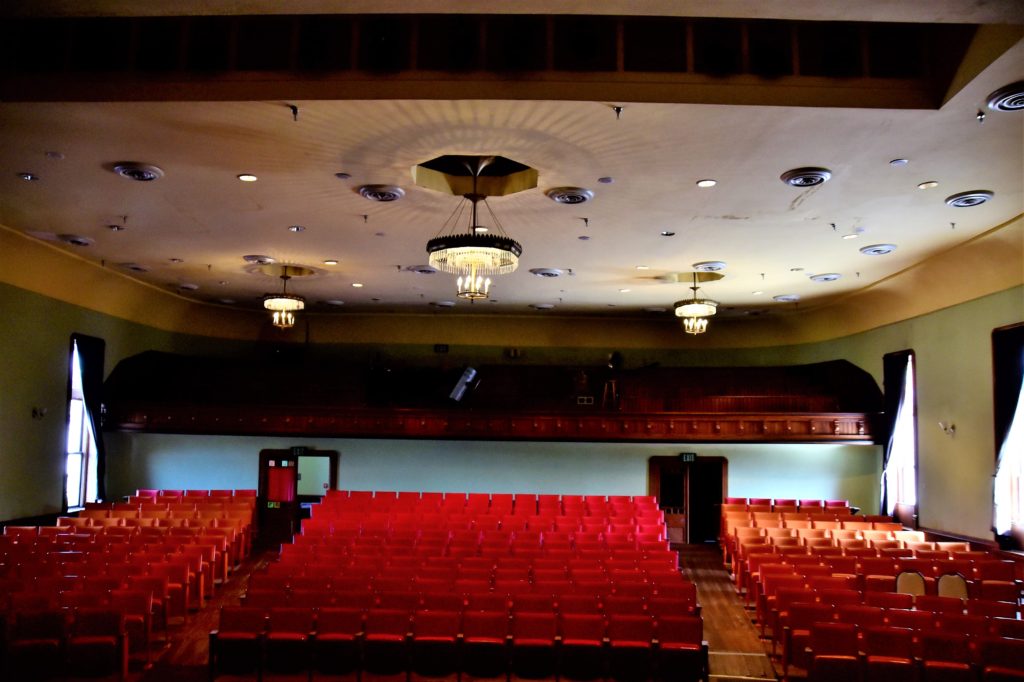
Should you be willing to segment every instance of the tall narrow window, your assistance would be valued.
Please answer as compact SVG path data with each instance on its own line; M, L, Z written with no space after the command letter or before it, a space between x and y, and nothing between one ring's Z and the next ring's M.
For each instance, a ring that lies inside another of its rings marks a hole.
M883 473L881 484L881 498L884 512L888 514L896 513L898 504L908 507L916 506L917 500L916 470L917 458L916 403L915 387L914 356L912 350L886 355L884 359L885 371L886 413L889 425L889 437L885 453Z
M97 500L97 465L95 433L85 405L80 357L77 340L73 339L70 377L71 389L68 412L68 424L66 450L66 486L67 504L69 508L81 507L87 502Z
M993 330L994 411L997 461L994 485L994 529L997 535L1024 535L1024 323Z

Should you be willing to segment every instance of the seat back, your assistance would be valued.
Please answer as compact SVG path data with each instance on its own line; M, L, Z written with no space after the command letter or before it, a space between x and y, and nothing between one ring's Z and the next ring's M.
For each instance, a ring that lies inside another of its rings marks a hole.
M896 588L896 592L915 595L924 595L926 591L924 578L921 573L914 571L902 571L897 575Z

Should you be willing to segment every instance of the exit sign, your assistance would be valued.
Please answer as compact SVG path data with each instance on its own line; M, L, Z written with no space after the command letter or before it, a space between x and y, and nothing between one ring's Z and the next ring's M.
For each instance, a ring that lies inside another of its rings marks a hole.
M684 463L690 463L695 462L698 453L688 452L679 453L680 461Z

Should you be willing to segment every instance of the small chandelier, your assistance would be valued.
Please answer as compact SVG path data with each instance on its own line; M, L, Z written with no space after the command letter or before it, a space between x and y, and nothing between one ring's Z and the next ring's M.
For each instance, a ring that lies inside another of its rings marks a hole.
M489 159L478 159L477 166L469 168L473 175L473 191L465 195L463 200L442 227L438 235L428 241L426 248L429 258L429 264L439 270L457 275L457 297L472 300L488 298L492 275L509 274L517 269L522 247L518 242L507 236L486 201L486 196L477 192L477 179ZM478 205L481 201L486 205L495 226L494 232L479 223ZM454 232L467 201L471 206L469 230L464 233Z
M706 332L708 324L708 318L716 314L718 302L708 299L697 298L697 293L699 289L698 282L698 272L693 272L693 285L689 288L693 291L691 299L679 301L674 304L675 316L683 318L683 330L688 334L696 335Z
M293 327L295 323L295 311L304 310L305 302L303 297L287 293L287 283L290 278L290 275L282 274L283 287L281 294L266 294L263 299L263 305L265 309L272 311L272 322L275 327L282 329L288 329Z

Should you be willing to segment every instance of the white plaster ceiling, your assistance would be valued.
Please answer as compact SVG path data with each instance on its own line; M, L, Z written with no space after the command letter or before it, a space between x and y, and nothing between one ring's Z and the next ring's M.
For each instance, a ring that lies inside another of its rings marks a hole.
M619 120L607 102L459 100L300 101L297 122L284 102L0 103L0 224L45 238L69 232L95 240L90 248L58 247L167 290L195 283L186 296L213 303L226 298L256 310L261 294L278 289L278 281L247 270L242 255L261 254L318 269L318 275L291 283L315 311L415 310L454 298L454 276L406 273L405 268L427 262L424 247L456 206L458 198L414 186L410 167L442 154L500 154L538 169L540 187L489 202L507 232L524 246L519 271L495 280L491 302L455 305L460 312L527 312L534 304L554 304L549 314L639 314L689 296L688 283L665 283L666 274L690 271L697 261L726 261L725 279L708 284L701 293L722 303L724 314L792 309L792 304L773 303L773 295L797 294L803 307L823 305L958 245L1024 212L1024 113L989 112L982 125L974 117L991 91L1024 77L1024 43L1016 44L936 111L636 103L624 102ZM834 177L821 187L799 190L781 183L780 173L801 166L826 166ZM130 182L109 171L109 165L126 159L159 165L167 175L151 183ZM405 198L390 204L371 203L355 191L362 184L394 184L406 189ZM565 185L590 188L596 197L582 206L557 205L543 191ZM975 208L955 209L943 203L951 193L990 189L995 199ZM865 257L858 249L878 242L898 245L894 254ZM558 279L532 276L531 268L559 268L567 273ZM808 275L839 272L839 281L817 284ZM694 185L704 177L719 181L713 189ZM239 173L254 173L259 182L239 183ZM123 263L140 263L148 272L129 272ZM39 175L33 183L17 178L20 171ZM937 180L934 189L918 190L918 183ZM127 229L115 233L105 226L124 222Z

